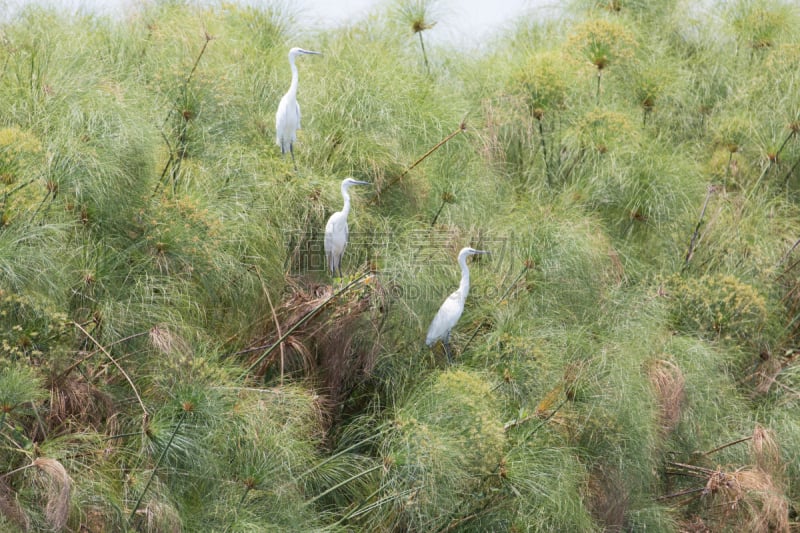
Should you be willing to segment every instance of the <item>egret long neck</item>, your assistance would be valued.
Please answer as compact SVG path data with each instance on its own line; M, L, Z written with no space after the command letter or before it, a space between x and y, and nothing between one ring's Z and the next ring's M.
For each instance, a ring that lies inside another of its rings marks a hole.
M469 270L466 263L467 256L466 254L459 257L459 262L461 269L462 275L459 287L459 293L462 304L465 301L469 291L470 283L470 277Z
M346 186L342 186L341 191L344 201L343 205L342 212L345 218L348 216L350 208L350 196Z
M292 75L291 84L288 93L294 96L296 96L298 85L298 70L295 63L295 57L291 56L289 59Z

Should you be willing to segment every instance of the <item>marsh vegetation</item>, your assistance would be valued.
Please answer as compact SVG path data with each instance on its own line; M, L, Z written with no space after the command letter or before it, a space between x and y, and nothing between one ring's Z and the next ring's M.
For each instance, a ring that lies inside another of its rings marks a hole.
M380 13L335 29L304 28L286 8L163 0L111 19L30 6L0 27L0 529L14 531L795 531L800 505L800 10L789 0L732 0L699 7L685 0L573 0L558 20L524 19L478 51L462 51L422 39L440 15L433 1L394 3ZM493 252L471 258L471 296L450 338L455 363L424 345L425 332L440 303L459 283L456 255L464 245ZM324 52L300 65L303 122L295 148L297 170L275 145L274 115L291 77L286 53L294 45ZM341 280L328 275L321 246L326 219L341 206L340 182L347 176L373 184L355 191Z

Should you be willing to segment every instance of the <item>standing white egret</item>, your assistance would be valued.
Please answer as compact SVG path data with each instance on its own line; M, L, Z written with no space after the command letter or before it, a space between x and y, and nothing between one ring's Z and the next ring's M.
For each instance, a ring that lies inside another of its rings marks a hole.
M352 185L370 185L370 182L360 181L350 178L345 178L341 184L341 192L344 202L342 210L331 215L326 224L324 242L324 248L331 273L335 275L337 270L341 278L341 271L340 266L342 257L346 246L349 233L347 219L350 209L350 196L348 190Z
M426 345L430 347L434 345L436 341L441 340L444 347L448 362L452 362L449 343L450 332L462 315L470 284L469 271L466 262L467 256L478 254L488 254L488 251L478 250L465 246L460 252L458 258L462 274L459 288L446 299L435 316L429 327L426 338Z
M290 49L288 56L292 74L292 78L290 88L280 101L276 115L276 140L281 149L283 155L288 151L291 155L293 163L296 169L296 164L293 153L293 144L297 138L296 133L300 126L300 122L301 116L299 104L297 103L298 75L298 71L295 62L295 58L301 54L314 54L321 55L320 52L311 51L295 47Z

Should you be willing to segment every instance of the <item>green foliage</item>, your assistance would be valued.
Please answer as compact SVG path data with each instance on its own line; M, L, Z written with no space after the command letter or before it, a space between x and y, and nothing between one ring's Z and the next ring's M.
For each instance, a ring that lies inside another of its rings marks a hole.
M717 5L677 1L574 0L559 19L523 18L484 48L465 51L423 41L434 24L448 19L437 1L397 1L343 27L321 30L301 26L289 6L167 1L133 7L131 16L108 18L28 6L0 26L0 441L0 528L138 531L611 531L725 529L786 531L795 525L800 495L797 356L800 121L798 8L785 0L738 0ZM470 260L471 292L451 338L456 364L444 369L444 355L421 342L438 305L458 286L457 251L467 244L493 252ZM294 45L324 53L298 61L303 122L295 148L298 170L274 146L274 111L291 78L285 54ZM344 281L330 281L319 254L326 219L341 206L339 183L348 175L374 184L353 193ZM716 483L722 473L739 483L737 490ZM251 365L267 359L271 370L259 373ZM734 499L737 512L718 511Z
M395 503L398 521L415 530L429 530L445 525L448 518L460 511L475 492L480 476L489 474L496 468L502 456L504 443L503 428L497 417L497 407L493 399L490 385L480 375L464 370L456 370L435 375L430 383L424 383L398 408L394 419L395 431L390 434L384 444L387 470L385 483L395 492L408 495Z
M734 337L740 339L752 338L763 329L768 318L768 312L765 298L752 286L745 283L731 275L706 275L698 278L684 279L677 276L667 281L666 285L674 303L671 315L675 327L686 333L697 333L714 338L725 337Z

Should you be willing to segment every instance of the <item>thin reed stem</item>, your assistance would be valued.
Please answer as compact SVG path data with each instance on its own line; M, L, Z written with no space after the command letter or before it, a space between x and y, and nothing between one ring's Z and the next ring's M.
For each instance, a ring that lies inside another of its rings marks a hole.
M53 380L57 382L62 380L72 372L76 368L101 351L99 349L89 353L68 367ZM113 342L108 346L109 348L117 344L142 336L146 335L150 332L148 331L135 334L133 334Z
M784 177L783 181L783 185L785 188L788 184L788 182L794 172L800 164L800 159L799 157Z
M538 127L540 138L540 144L542 149L545 168L545 172L546 180L548 187L552 186L552 179L547 149L546 142L542 120L541 116L535 118L538 123Z
M598 69L597 75L596 96L596 104L599 104L600 92L602 73L602 69Z
M378 464L364 471L355 474L331 487L314 497L307 501L307 505L310 505L337 489L355 480L379 469L383 469L383 464Z
M438 219L439 216L446 204L448 203L446 199L443 199L441 204L432 220L431 219L430 227L434 227L435 224Z
M188 411L187 410L183 410L176 426L171 434L169 439L166 445L162 451L145 486L139 496L132 510L128 520L129 524L131 525L137 511L145 495L170 447L175 437L187 415Z
M428 75L430 75L430 68L429 63L424 45L423 37L422 36L422 32L420 31L421 32L417 32L422 52L424 62Z
M378 201L382 193L404 178L409 172L433 153L457 135L466 131L467 127L466 122L466 115L459 125L458 129L454 131L440 141L414 162L399 175L395 177L384 187L376 191L370 203L373 204Z

